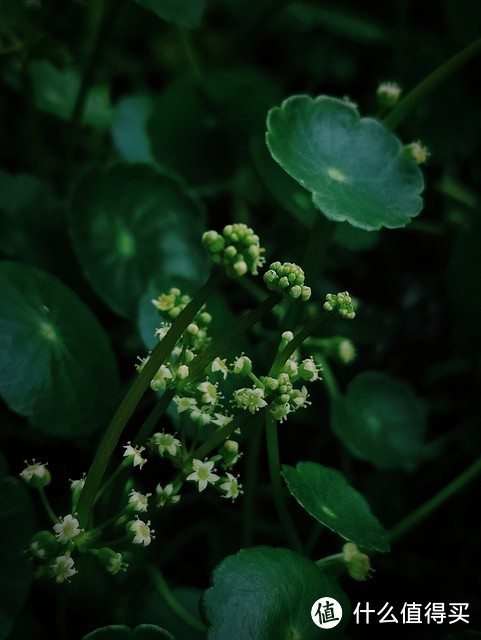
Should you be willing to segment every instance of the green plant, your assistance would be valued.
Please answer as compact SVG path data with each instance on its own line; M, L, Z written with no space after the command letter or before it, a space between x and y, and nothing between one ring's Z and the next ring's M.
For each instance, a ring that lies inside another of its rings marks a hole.
M252 67L222 69L208 39L197 43L193 29L201 24L206 2L137 1L168 23L157 59L143 77L143 91L132 95L115 86L129 65L122 52L131 49L129 17L149 22L141 6L112 0L71 7L69 17L81 16L92 35L88 40L53 27L54 2L41 8L6 3L0 29L3 62L0 75L12 104L4 108L5 118L21 103L30 135L0 175L1 285L0 391L5 404L5 445L12 444L11 473L1 458L2 565L5 569L0 637L26 633L18 614L30 610L34 626L48 619L26 600L34 578L48 590L58 637L110 638L308 639L348 633L352 597L346 576L363 583L390 547L462 489L481 469L480 457L473 459L429 498L393 512L398 522L387 532L366 502L365 463L389 483L389 473L409 474L441 454L449 432L427 443L428 411L420 396L439 373L424 371L424 385L413 390L413 359L390 334L394 321L399 276L385 302L376 269L366 270L362 257L384 244L399 259L409 254L410 238L400 235L395 251L389 237L412 227L430 238L440 232L436 223L419 219L428 149L419 141L404 143L394 131L481 50L480 39L450 57L403 97L399 84L377 80L379 89L360 96L375 114L364 118L351 99L299 93L287 82L270 85L266 71ZM305 3L265 3L238 31L231 52L275 13L281 34L289 31L282 20L329 25L358 39L378 37L367 21ZM476 221L459 233L450 265L455 312L475 342L479 307L469 308L464 272L478 268ZM310 607L323 596L341 602L343 619L331 632L314 625ZM73 612L99 597L103 608L73 631L62 617L62 597ZM470 189L446 178L440 189L469 207ZM157 63L171 82L156 96L150 76ZM84 55L79 73L70 62L70 38ZM237 9L216 7L212 15L229 22ZM207 71L197 55L198 49L218 63ZM181 50L188 71L171 70ZM43 513L32 502L24 483L37 492ZM448 373L460 363L454 357L444 363ZM136 54L132 78L144 61ZM403 274L404 265L396 263L391 273ZM385 360L375 354L390 344ZM118 98L112 108L109 90Z

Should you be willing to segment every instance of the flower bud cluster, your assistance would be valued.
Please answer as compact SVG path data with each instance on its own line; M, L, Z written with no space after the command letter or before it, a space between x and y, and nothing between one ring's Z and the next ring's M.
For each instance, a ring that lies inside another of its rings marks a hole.
M300 300L305 303L311 297L311 289L304 284L305 280L304 272L301 267L293 263L288 262L282 263L276 261L270 265L269 269L264 275L264 280L269 290L281 293L291 300Z
M217 264L224 266L228 277L240 277L248 273L258 275L258 269L264 264L265 260L263 256L264 248L260 247L260 240L253 230L243 223L235 223L224 227L222 234L214 230L209 230L203 234L202 241L213 261Z
M323 306L324 310L329 311L336 309L343 318L352 319L356 316L351 297L347 291L334 294L326 294L326 300Z

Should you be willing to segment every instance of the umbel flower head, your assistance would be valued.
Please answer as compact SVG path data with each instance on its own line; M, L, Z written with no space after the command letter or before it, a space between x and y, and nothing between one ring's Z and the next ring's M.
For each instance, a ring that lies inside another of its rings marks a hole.
M348 319L352 319L356 316L351 298L348 292L344 291L336 294L326 294L326 300L323 306L324 310L329 311L337 310L342 317Z
M305 280L304 273L301 267L293 263L287 262L281 264L278 260L270 265L269 269L264 275L264 280L269 290L281 293L291 300L300 300L305 303L311 297L311 289L304 284Z
M260 240L253 230L243 223L235 223L224 227L222 234L214 230L209 230L203 234L202 241L213 261L223 266L230 277L240 277L248 273L256 276L259 268L266 262L263 256L264 249L260 247Z

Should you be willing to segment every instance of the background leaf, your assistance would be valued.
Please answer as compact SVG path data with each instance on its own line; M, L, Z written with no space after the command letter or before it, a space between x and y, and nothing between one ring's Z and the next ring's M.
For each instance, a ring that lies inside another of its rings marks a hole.
M6 261L0 263L0 288L2 295L0 306L0 393L10 408L21 415L28 417L32 424L46 433L72 438L85 436L94 432L110 411L117 391L118 383L116 362L107 336L91 312L72 291L53 276L30 266Z
M354 226L369 230L404 227L422 208L423 177L417 165L401 156L402 146L397 137L379 122L370 118L361 118L356 108L348 102L324 96L314 99L306 95L288 97L281 105L270 110L267 120L267 144L273 157L291 176L312 193L313 204L328 218L335 221L346 221Z
M423 405L414 394L410 386L406 383L379 372L365 372L355 377L348 386L346 395L335 403L332 418L332 429L352 455L371 462L380 468L410 470L418 464L423 457L425 425L425 411Z
M207 277L207 257L200 243L201 234L205 229L203 207L178 180L147 165L135 165L121 164L109 170L93 171L78 184L73 200L70 219L72 236L78 256L88 278L97 292L111 308L121 315L137 320L141 298L153 287L160 293L187 281L195 290Z
M0 479L0 636L0 640L4 639L9 635L15 618L22 608L27 597L33 575L31 562L25 553L33 532L33 511L29 493L23 482L11 477Z
M328 636L332 637L344 630L349 618L350 608L346 597L338 585L324 574L308 558L288 549L261 546L241 550L235 555L225 558L215 569L211 579L212 587L205 592L202 604L205 617L211 625L207 635L208 640L271 640L275 638L301 638L305 640L313 640ZM333 597L342 605L344 619L332 630L324 631L313 624L310 613L312 606L317 599L327 596Z
M162 628L155 625L146 624L142 624L133 629L123 625L111 625L97 629L84 636L83 640L171 640L175 640L174 636Z
M344 476L338 471L313 462L299 462L295 468L283 464L282 473L290 492L307 512L323 524L347 540L367 550L388 551L387 534L381 524L371 512L369 507L363 496L348 484Z
M200 25L203 13L205 8L206 0L136 0L136 2L154 13L161 18L167 21L182 27L192 28Z

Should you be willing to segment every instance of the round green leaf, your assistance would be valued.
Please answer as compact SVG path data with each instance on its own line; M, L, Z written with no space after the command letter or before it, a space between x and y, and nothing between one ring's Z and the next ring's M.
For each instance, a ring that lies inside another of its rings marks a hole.
M97 629L84 636L83 640L175 640L174 636L164 629L155 625L147 624L142 624L133 629L123 625L111 625Z
M202 602L204 616L210 625L207 635L208 640L261 640L286 639L313 640L340 633L348 622L350 611L349 602L337 583L321 572L311 560L291 550L262 546L242 550L235 555L225 558L215 569L211 578L211 587L205 592ZM343 619L334 629L325 631L316 626L311 619L311 608L315 601L326 596L332 597L339 601L343 610Z
M335 221L346 221L354 226L368 230L403 227L421 211L423 183L422 173L414 162L402 156L402 146L397 137L379 122L370 118L361 118L356 108L346 101L323 96L314 99L306 95L288 97L281 105L270 110L267 121L268 130L266 140L271 154L284 170L311 192L314 205L328 218Z
M348 484L344 476L338 471L313 462L299 462L295 468L283 465L282 473L290 492L307 512L323 524L347 540L367 550L375 550L384 552L390 549L387 540L387 534L381 524L371 512L369 506L361 494Z
M166 21L181 27L192 28L200 25L205 6L206 0L136 0L136 2Z
M205 634L198 630L192 628L174 612L170 608L157 590L153 591L141 599L139 608L136 613L135 619L154 624L159 624L166 627L177 637L183 640L201 640L205 638ZM202 594L202 590L191 587L173 587L172 592L176 600L194 617L199 617L199 602Z
M412 470L422 459L424 448L425 418L424 406L406 383L379 372L365 372L352 379L345 396L335 403L332 416L332 429L353 456L369 461L380 468Z
M76 251L88 278L99 295L119 314L136 320L140 301L153 283L157 290L164 291L175 285L177 278L197 286L203 282L207 274L207 258L199 240L205 228L203 208L177 179L163 173L148 165L138 164L133 165L123 164L108 170L93 171L80 182L74 195L70 214L71 231Z
M5 261L0 264L0 289L2 293L0 305L0 393L9 407L14 411L29 418L32 424L46 433L72 437L82 437L92 433L111 410L118 385L116 362L106 334L94 316L73 292L53 276L30 266Z
M33 512L30 496L27 489L22 482L14 478L0 478L0 629L0 640L5 639L9 635L15 618L22 609L28 594L33 575L31 563L25 553L33 532Z

